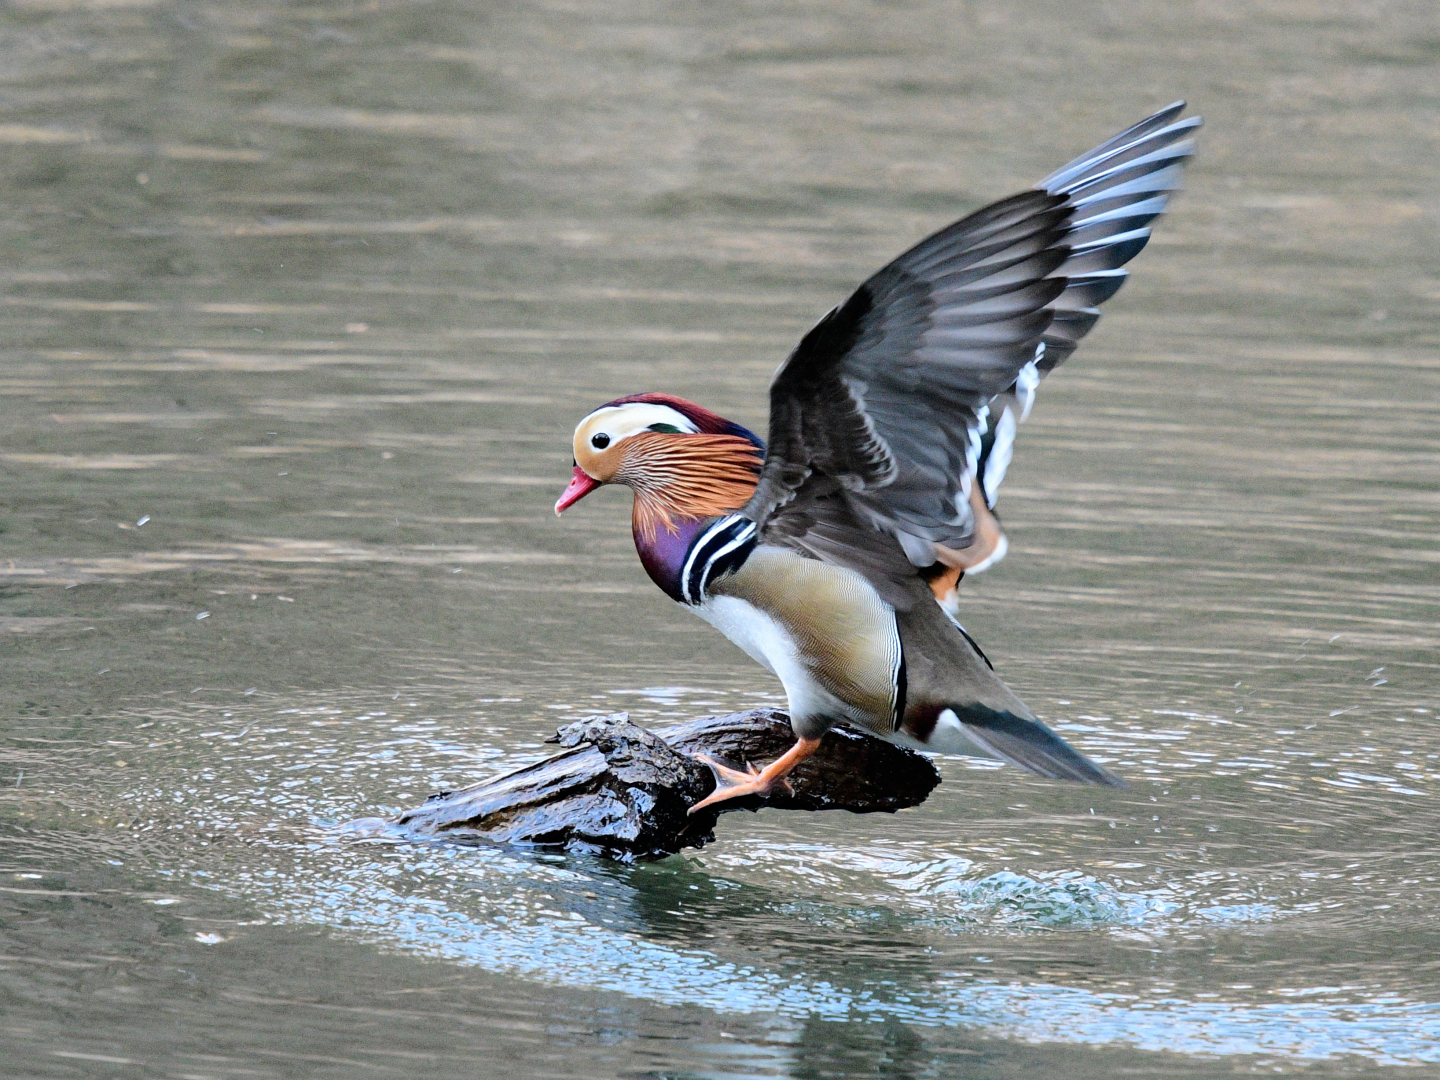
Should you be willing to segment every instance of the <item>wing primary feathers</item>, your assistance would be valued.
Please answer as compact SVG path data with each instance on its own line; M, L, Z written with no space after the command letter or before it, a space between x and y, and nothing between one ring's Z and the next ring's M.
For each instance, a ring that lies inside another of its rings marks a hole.
M1177 135L1201 127L1202 120L1198 117L1189 118L1176 124L1171 124L1185 108L1187 102L1180 100L1134 125L1053 172L1036 185L1038 189L1053 193L1067 190L1068 186L1101 163L1114 160L1135 147L1144 144L1149 136L1173 133Z
M1163 212L1168 201L1167 196L1161 195L1138 202L1126 202L1110 210L1098 211L1073 221L1071 225L1072 235L1100 224L1114 220L1152 220Z
M1124 160L1096 170L1052 193L1069 195L1073 205L1082 205L1093 196L1083 194L1088 189L1095 189L1098 185L1106 184L1106 194L1112 194L1122 189L1115 181L1122 176L1142 177L1151 174L1164 175L1164 170L1177 161L1187 158L1194 153L1194 140L1186 140L1172 145L1166 145L1139 156L1128 157ZM1158 186L1153 190L1163 190Z
M1144 248L1193 150L1198 117L1180 119L1186 104L1178 101L1076 158L1032 188L983 208L923 239L883 268L816 324L781 366L771 385L771 436L759 486L742 513L759 526L761 542L783 542L814 557L851 565L878 585L883 575L905 575L933 561L933 543L960 550L971 543L976 521L968 498L974 469L985 466L986 430L1014 410L1008 425L1024 418L1039 380L1068 356L1099 318L1099 306L1124 284L1124 265ZM865 562L850 551L885 543L876 535L893 537L890 548L899 558ZM993 475L983 478L985 501L991 503L1004 467L997 458ZM1007 389L1015 397L991 405Z
M1074 210L1070 223L1071 252L1055 273L1067 279L1067 287L1051 306L1055 318L1043 336L1048 352L1038 367L1043 376L1063 362L1100 318L1098 306L1117 292L1129 275L1122 267L1147 246L1153 221L1166 209L1170 193L1178 188L1183 166L1194 153L1195 141L1189 137L1203 122L1198 116L1174 122L1185 107L1182 100L1120 134L1046 178L1036 188L1052 193L1067 195Z

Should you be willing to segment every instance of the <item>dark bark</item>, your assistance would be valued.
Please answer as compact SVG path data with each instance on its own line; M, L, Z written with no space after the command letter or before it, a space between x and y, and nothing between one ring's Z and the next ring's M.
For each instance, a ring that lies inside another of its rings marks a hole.
M775 710L755 710L727 716L704 718L652 732L630 722L626 713L582 720L559 729L557 742L568 749L546 760L460 790L442 793L386 822L353 822L351 832L466 843L485 841L604 854L625 861L666 855L712 841L718 812L767 807L804 810L843 809L861 813L890 812L922 803L941 778L924 756L846 727L827 732L819 751L790 774L790 788L763 798L749 796L689 815L688 808L715 789L714 773L692 756L700 752L738 768L774 760L795 742L786 714Z

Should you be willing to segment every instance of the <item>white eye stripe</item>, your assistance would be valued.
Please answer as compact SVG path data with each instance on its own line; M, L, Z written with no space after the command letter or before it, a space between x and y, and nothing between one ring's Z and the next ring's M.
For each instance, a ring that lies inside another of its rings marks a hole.
M606 406L596 410L583 419L577 427L577 434L593 424L597 418L605 417L603 430L591 434L589 440L593 446L593 440L601 435L607 436L608 443L595 449L605 449L658 423L674 428L683 433L698 433L699 429L688 417L671 407L652 403L636 402L615 406Z

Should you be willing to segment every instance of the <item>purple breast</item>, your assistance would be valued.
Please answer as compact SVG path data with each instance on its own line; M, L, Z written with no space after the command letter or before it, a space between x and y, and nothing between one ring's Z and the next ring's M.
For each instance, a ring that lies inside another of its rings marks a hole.
M675 523L675 531L660 527L653 539L646 540L638 531L634 535L635 545L643 566L650 577L665 593L678 602L683 602L680 585L682 572L687 555L698 536L713 519L683 519Z

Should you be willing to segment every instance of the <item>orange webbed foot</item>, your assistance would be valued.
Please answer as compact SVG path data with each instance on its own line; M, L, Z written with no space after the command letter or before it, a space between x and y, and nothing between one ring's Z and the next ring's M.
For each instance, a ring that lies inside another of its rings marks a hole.
M759 775L761 771L752 764L747 763L746 771L737 770L728 766L707 754L695 754L695 759L708 766L716 774L717 780L724 781L731 785L744 783Z
M716 774L717 786L714 792L691 807L687 813L693 814L707 806L751 794L767 795L777 786L789 787L789 782L782 777L767 780L763 771L750 764L745 772L731 768L706 755L700 754L695 758L707 765Z
M695 756L715 772L717 780L716 790L692 806L687 813L693 814L705 807L750 794L765 796L782 786L787 790L791 790L787 775L797 765L812 754L819 745L819 739L800 739L787 753L763 769L756 769L752 763L744 772L726 766L703 754Z

